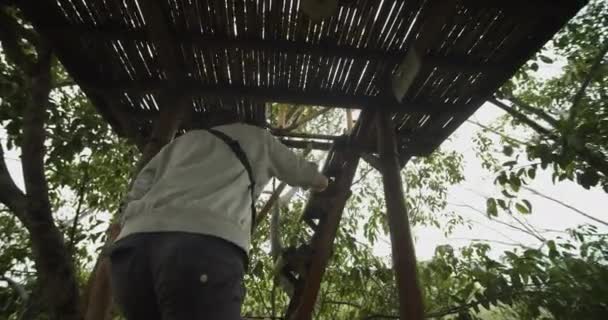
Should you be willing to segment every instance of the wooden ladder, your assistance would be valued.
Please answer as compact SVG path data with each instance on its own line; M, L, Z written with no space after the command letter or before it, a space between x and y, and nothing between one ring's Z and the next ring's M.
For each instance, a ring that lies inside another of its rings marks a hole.
M313 234L309 243L300 246L297 250L309 252L309 257L304 270L289 270L296 278L295 289L286 313L286 320L311 320L322 279L331 256L334 242L345 205L351 194L350 188L354 178L361 154L370 150L369 146L375 145L379 147L385 193L387 204L388 217L393 245L393 263L395 267L401 314L403 319L422 319L422 298L418 287L415 266L415 257L405 207L399 171L401 167L396 149L397 144L395 132L392 128L392 122L388 114L363 111L351 133L341 141L336 141L330 150L322 172L331 179L330 186L324 192L311 194L301 219L312 229Z

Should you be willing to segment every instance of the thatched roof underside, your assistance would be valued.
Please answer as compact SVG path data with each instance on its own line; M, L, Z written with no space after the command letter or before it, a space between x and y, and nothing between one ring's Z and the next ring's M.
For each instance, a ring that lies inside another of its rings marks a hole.
M394 112L402 147L414 155L430 153L442 142L572 17L585 1L574 0L438 0L416 1L362 0L340 1L338 9L332 17L321 22L313 22L299 9L303 0L205 1L191 0L28 0L21 4L37 29L52 41L60 59L115 131L122 135L146 135L160 109L173 107L169 99L162 100L162 94L172 89L186 95L192 109L182 129L197 127L192 123L221 106L236 106L243 117L257 123L265 122L267 103L275 102L347 108L389 108ZM387 80L412 46L420 53L421 69L402 103L397 102L389 93Z

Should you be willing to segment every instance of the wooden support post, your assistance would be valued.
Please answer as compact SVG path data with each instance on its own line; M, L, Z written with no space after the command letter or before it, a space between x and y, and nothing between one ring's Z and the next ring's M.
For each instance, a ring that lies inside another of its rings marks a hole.
M400 166L397 149L396 133L389 112L380 112L378 118L378 143L380 151L380 162L382 169L383 181L392 248L393 267L395 271L399 300L400 318L404 320L422 320L424 311L421 291L419 287L417 278L416 261L412 237L404 197L402 182L400 174Z
M346 111L346 122L347 132L349 132L351 131L353 127L353 123L352 110L348 109Z
M362 155L361 153L361 158L367 163L375 169L380 172L382 172L382 168L379 157L369 153L363 153Z

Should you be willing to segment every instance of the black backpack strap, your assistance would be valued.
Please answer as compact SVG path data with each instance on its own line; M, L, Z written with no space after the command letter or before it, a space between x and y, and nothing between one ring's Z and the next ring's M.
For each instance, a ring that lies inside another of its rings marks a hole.
M251 165L246 154L238 142L230 137L224 133L217 130L211 129L205 129L209 132L218 138L224 141L242 164L244 166L249 178L250 182L249 186L251 199L251 212L252 218L251 225L252 233L255 223L256 214L255 203L255 199L254 192L255 182Z

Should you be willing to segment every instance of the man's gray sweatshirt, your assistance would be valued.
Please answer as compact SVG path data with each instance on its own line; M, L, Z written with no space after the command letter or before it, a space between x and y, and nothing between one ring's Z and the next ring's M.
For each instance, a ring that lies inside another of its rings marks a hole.
M140 172L127 196L126 204L121 221L122 229L117 240L136 233L172 231L178 231L204 234L222 238L235 244L248 252L250 243L251 229L251 196L248 188L250 182L245 168L226 143L205 130L193 130L181 136L163 148ZM298 156L276 139L266 130L253 126L242 124L231 124L213 128L237 140L246 154L251 165L256 186L254 193L256 199L271 178L275 177L293 186L307 188L317 185L323 178L316 165Z

